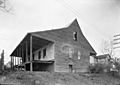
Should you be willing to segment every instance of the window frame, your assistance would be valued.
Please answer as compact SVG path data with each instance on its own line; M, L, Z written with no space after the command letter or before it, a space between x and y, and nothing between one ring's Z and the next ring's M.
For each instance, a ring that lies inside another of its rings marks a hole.
M74 41L77 41L77 32L75 30L73 33L73 37Z

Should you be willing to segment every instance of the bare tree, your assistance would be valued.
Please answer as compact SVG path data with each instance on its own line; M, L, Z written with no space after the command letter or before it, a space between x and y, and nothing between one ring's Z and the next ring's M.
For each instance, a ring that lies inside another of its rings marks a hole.
M102 40L101 47L101 52L104 54L109 54L112 58L114 56L113 45L113 41L111 40Z
M12 8L10 5L9 0L0 0L0 10L6 12L10 12Z
M1 68L0 69L3 70L4 70L4 50L3 50L0 56L1 56L0 62L0 66Z

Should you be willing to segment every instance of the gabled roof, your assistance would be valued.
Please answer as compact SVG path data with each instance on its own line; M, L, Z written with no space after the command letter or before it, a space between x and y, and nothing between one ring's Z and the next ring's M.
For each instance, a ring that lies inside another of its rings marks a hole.
M31 35L36 37L40 37L39 38L47 40L52 42L59 41L64 41L62 42L70 41L68 40L69 38L67 37L73 37L73 31L78 31L79 33L79 38L78 36L79 40L78 42L79 44L80 45L84 48L90 51L91 52L95 53L96 54L95 50L93 48L83 34L78 23L77 19L76 19L67 27L62 28L58 29L55 29L43 31L32 32L28 33L25 37L16 48L12 53L11 56L13 55L14 57L15 55L17 51L17 50L21 44L25 42L26 40L29 41ZM70 40L73 41L73 40L74 39Z
M63 42L65 38L66 40L69 38L66 36L70 36L73 37L73 35L71 36L70 32L72 32L73 34L73 32L76 28L79 29L80 35L78 38L80 39L79 44L80 42L81 46L85 47L84 48L89 50L95 53L96 54L95 50L93 48L83 34L76 18L68 27L57 29L55 29L44 31L32 32L31 34L35 36L39 36L46 39L53 41L57 41L62 39L62 37L63 39L64 37Z

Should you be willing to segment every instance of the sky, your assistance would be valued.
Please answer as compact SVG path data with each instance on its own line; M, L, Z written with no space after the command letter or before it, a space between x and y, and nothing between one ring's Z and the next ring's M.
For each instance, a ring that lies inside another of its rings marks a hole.
M68 26L76 17L81 28L83 33L87 39L93 47L99 56L100 53L101 55L101 42L104 40L108 40L113 38L111 37L117 34L120 34L120 0L9 0L7 6L8 10L10 7L11 11L8 13L3 11L5 10L1 9L0 10L0 53L4 48L5 52L5 62L8 62L10 59L9 55L10 55L15 48L28 32L31 32L45 30L55 29L67 26Z

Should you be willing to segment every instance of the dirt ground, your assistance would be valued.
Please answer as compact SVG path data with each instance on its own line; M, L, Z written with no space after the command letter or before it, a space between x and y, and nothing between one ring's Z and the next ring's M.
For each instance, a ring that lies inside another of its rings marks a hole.
M85 74L81 73L57 73L41 72L24 72L20 71L22 72L10 72L9 74L0 76L0 84L16 85L120 85L120 78L116 77L112 77L111 75L105 74L91 74L83 73Z

